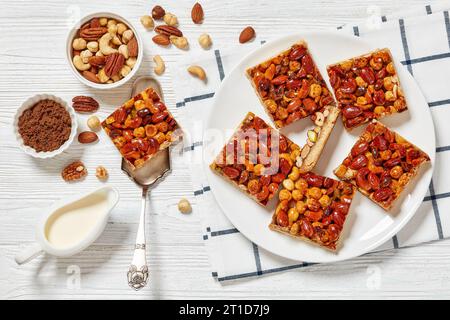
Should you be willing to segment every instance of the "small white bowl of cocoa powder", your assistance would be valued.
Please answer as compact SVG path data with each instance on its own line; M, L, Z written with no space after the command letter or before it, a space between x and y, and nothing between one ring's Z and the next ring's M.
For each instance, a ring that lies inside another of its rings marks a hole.
M20 148L29 155L36 158L51 158L65 151L72 143L77 133L78 126L74 109L63 100L53 95L47 94L40 94L27 99L17 111L14 120L14 129L16 138Z

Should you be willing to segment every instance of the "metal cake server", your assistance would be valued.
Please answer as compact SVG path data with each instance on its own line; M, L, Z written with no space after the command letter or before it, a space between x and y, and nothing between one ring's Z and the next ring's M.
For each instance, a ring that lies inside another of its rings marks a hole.
M145 163L143 167L135 170L123 157L121 168L135 183L142 187L142 201L139 226L138 229L132 262L127 273L128 284L137 291L142 288L147 284L148 276L148 269L146 257L145 222L146 205L149 189L168 172L170 171L170 158L169 147L157 153L152 159ZM148 87L152 87L163 100L162 91L159 82L154 78L147 76L143 76L136 79L133 85L131 98L133 97Z

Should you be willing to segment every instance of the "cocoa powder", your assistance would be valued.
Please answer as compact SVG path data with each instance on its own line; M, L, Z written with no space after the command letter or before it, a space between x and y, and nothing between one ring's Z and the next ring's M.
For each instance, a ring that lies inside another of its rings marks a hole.
M20 117L18 123L19 132L22 137L24 144L33 148L38 152L45 152L57 150L59 148L69 139L71 131L71 119L67 110L59 103L52 100L46 99L38 102L30 108L24 111Z

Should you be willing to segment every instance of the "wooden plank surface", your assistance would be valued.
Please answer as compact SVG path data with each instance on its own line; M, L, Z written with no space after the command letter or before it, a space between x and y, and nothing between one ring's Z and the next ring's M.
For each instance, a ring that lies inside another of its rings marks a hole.
M305 269L222 285L214 281L201 237L200 217L196 214L188 167L178 149L173 152L174 171L151 193L147 227L149 243L150 284L140 292L133 291L126 284L126 271L131 258L140 205L138 188L120 172L120 158L105 136L100 137L102 142L93 146L81 146L76 143L60 157L47 161L32 159L17 148L12 132L12 120L16 109L27 97L39 93L53 93L68 101L75 95L86 94L95 96L101 104L100 117L106 116L130 94L130 84L107 92L91 89L80 84L70 72L65 57L66 36L74 13L79 12L81 16L95 11L111 11L122 15L132 21L142 35L145 45L145 56L138 75L152 73L152 55L161 54L167 63L167 72L160 78L168 105L174 110L174 89L170 79L177 74L171 67L184 53L176 48L166 49L157 47L150 41L154 33L145 32L139 21L139 16L149 13L155 1L72 1L70 6L61 1L53 0L2 1L0 13L0 64L2 68L0 79L0 298L15 299L43 298L48 299L77 298L132 299L235 298L254 299L277 298L450 298L450 240L402 250L371 254L352 260L335 264L315 266ZM195 42L199 34L208 31L217 47L237 44L238 34L245 25L253 25L259 38L268 40L303 28L324 29L366 18L373 10L388 14L415 5L437 4L442 1L409 0L405 1L360 1L294 0L272 1L204 0L205 22L200 27L190 22L190 8L194 1L162 1L158 3L178 16L183 31L193 44L192 52L199 50ZM84 252L72 258L41 257L26 265L17 268L13 259L16 252L33 241L36 217L52 202L67 195L100 186L93 173L97 165L104 165L110 172L109 183L117 187L121 194L121 202L114 211L105 232L98 241ZM65 163L82 157L91 173L84 182L68 185L58 175ZM182 217L175 208L180 197L188 197L194 205L194 213ZM86 116L80 116L80 124L85 127Z

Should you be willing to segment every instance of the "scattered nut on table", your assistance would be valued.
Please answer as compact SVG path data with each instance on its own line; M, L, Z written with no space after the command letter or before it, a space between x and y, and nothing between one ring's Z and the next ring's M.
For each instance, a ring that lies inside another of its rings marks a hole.
M207 34L205 33L201 35L200 36L198 40L199 43L202 48L205 49L205 50L210 48L212 44L212 42L211 37Z
M156 64L154 70L155 74L160 75L161 75L164 73L165 69L165 64L163 60L160 55L157 55L153 57L153 60L155 63Z
M189 73L195 77L199 78L201 80L205 80L206 78L206 74L203 68L197 65L192 65L187 69Z
M165 13L165 11L161 6L157 5L152 9L152 17L156 20L160 20L164 17Z
M80 161L75 161L64 168L61 173L61 176L66 182L80 180L85 177L88 173L84 164Z
M179 211L184 214L190 213L192 210L192 208L190 202L186 199L184 198L179 201L178 206Z
M92 130L95 131L99 131L101 128L101 122L97 116L92 116L88 118L87 123L88 127Z
M147 29L153 29L154 25L154 23L153 18L148 15L145 15L140 18L140 20L141 24Z
M177 48L185 50L188 49L189 45L187 38L182 36L183 37L179 37L172 35L169 38L171 43L175 45Z
M164 22L169 26L177 26L178 24L178 20L176 16L174 14L170 13L166 13L163 18Z
M96 177L100 180L106 180L108 177L108 173L107 169L102 166L98 166L96 169Z

